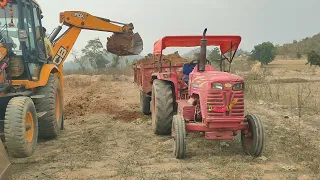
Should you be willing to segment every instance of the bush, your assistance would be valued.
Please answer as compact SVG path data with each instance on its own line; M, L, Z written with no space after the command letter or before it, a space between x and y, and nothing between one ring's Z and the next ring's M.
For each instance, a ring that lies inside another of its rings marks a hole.
M319 54L314 51L310 51L312 52L309 52L307 56L307 59L308 63L307 61L306 65L309 64L311 66L320 66L320 58Z
M263 42L262 44L256 45L252 51L252 55L251 53L250 58L252 60L256 60L260 62L262 63L260 64L266 65L273 61L275 59L276 53L276 49L274 45L270 42Z

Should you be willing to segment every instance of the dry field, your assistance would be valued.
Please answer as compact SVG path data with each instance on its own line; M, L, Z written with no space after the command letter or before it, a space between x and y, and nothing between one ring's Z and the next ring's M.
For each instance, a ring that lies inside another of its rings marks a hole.
M174 159L172 153L172 142L170 137L157 136L152 132L150 116L142 116L139 110L139 91L135 86L131 77L121 76L118 81L113 81L111 77L102 75L93 76L81 75L69 75L65 77L65 119L65 130L58 140L39 142L35 153L32 157L24 159L12 159L14 172L14 179L100 179L221 179L300 179L320 179L320 141L320 119L318 114L319 104L318 99L320 82L314 81L320 73L318 69L312 70L301 61L295 60L278 60L271 64L264 75L248 76L246 111L250 113L256 113L263 120L266 131L266 145L262 158L252 158L243 154L238 137L233 141L209 141L197 134L188 136L187 155L185 160ZM295 78L306 79L302 82L290 82ZM276 81L280 77L287 80Z

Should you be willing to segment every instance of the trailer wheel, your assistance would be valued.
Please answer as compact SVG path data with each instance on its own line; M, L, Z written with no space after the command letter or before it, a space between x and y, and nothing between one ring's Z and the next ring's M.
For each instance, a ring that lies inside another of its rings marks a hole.
M262 122L258 116L253 114L250 114L245 116L246 120L248 124L248 132L246 135L245 131L241 131L241 141L242 147L245 153L251 156L256 157L260 156L262 153L264 146L264 128Z
M31 156L35 150L38 139L38 121L35 107L33 102L31 98L27 97L13 97L9 102L6 109L4 127L4 132L5 140L7 147L9 153L14 157L19 158L23 158Z
M141 112L145 115L149 115L151 114L150 107L151 97L146 97L144 96L142 91L140 91L140 104Z
M172 88L170 84L166 82L161 80L156 79L153 81L152 90L152 124L154 133L158 135L170 135L171 131L174 106L173 96L172 92Z
M63 118L62 95L62 91L61 91L59 79L54 75L50 75L49 79L46 85L47 86L39 87L37 89L37 94L44 95L46 97L38 99L35 99L35 103L37 111L38 112L46 112L46 114L39 118L39 138L48 139L56 138L60 133L61 129L62 131Z

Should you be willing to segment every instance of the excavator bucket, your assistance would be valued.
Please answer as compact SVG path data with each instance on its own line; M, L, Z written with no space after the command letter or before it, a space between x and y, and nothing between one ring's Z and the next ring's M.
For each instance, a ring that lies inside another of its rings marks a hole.
M142 39L138 33L132 34L134 33L128 33L122 34L118 33L114 33L111 37L107 38L107 51L113 54L120 56L137 55L141 53L143 49L143 43Z

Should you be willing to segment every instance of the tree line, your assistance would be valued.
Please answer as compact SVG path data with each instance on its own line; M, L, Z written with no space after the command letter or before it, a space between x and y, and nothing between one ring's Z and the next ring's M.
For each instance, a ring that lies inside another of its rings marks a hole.
M276 55L282 55L277 52L279 52L278 47L273 45L273 43L269 42L264 42L260 44L255 46L251 53L249 57L249 60L256 60L260 62L261 62L262 65L266 65L270 63L275 59ZM305 64L309 64L311 66L320 66L320 57L319 53L313 50L310 50L305 52L307 56L307 63ZM303 55L299 52L296 52L296 58L300 59L302 56Z
M99 38L97 38L88 41L86 46L81 50L81 56L79 52L73 51L73 57L75 62L81 66L79 67L83 70L88 69L89 65L94 69L103 69L109 67L117 68L120 63L121 57L112 54L112 59L108 58L109 53L104 49L102 44ZM277 45L276 46L271 42L267 41L257 45L252 48L254 49L250 52L245 51L241 49L238 50L236 56L246 54L249 60L255 60L261 62L261 66L267 65L273 61L277 55L283 55L283 48L289 45L284 45L281 47ZM320 66L320 50L317 51L312 49L310 51L304 50L303 54L307 55L307 64L311 66ZM207 58L215 67L219 67L221 55L220 49L217 47L210 51ZM295 55L299 60L302 56L302 53L298 50ZM128 59L124 59L126 67L130 67L131 63L129 63ZM300 42L294 41L293 44L298 44ZM303 42L310 39L306 39L302 41Z
M85 70L91 67L98 70L108 68L106 67L118 68L120 64L120 61L122 58L116 55L109 53L105 48L104 50L103 45L99 38L98 38L93 39L88 41L86 46L82 49L81 48L81 52L74 50L72 52L73 59L75 63L79 64L81 70ZM125 62L125 66L128 67L130 66L129 60L125 58L124 60ZM111 58L109 57L111 54Z

